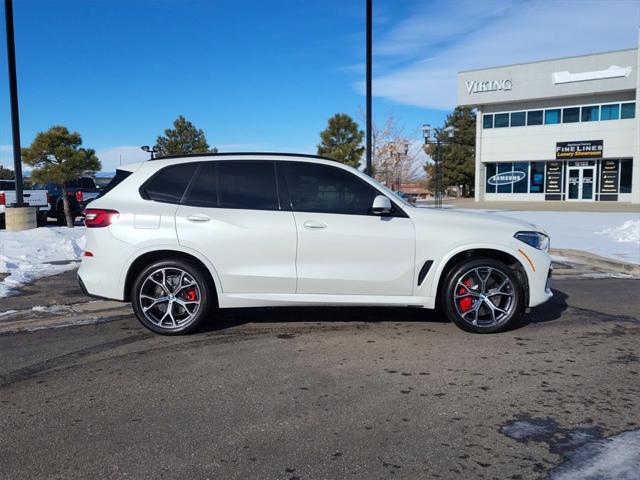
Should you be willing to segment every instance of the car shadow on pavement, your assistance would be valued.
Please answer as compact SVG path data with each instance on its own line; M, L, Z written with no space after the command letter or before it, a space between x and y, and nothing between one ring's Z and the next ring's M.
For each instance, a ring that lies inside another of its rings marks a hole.
M293 324L306 323L332 323L345 322L349 323L418 322L448 323L446 317L440 311L421 308L403 307L312 306L306 307L265 307L224 309L220 310L217 317L203 326L199 331L204 332L220 330L250 323L289 323Z
M435 310L412 307L401 307L309 306L307 307L268 307L225 309L219 311L216 318L206 323L198 331L203 333L222 330L250 323L329 323L347 322L354 323L410 322L415 323L448 323L449 321L440 309ZM561 291L554 289L554 297L544 304L533 309L528 313L522 315L520 321L515 324L511 330L522 328L529 324L538 324L553 321L559 319L568 306L567 301L568 295Z
M569 295L562 291L557 289L552 289L554 295L550 300L543 304L533 308L527 313L521 316L520 321L515 325L513 329L517 329L525 326L529 324L537 324L549 322L560 319L562 317L563 313L569 306L567 301L569 297Z

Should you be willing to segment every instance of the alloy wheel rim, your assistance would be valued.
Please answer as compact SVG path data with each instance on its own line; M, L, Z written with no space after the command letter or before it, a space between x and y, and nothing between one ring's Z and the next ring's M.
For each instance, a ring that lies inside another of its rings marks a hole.
M194 320L200 308L201 296L201 290L194 277L187 272L179 268L162 268L154 271L147 276L143 282L140 290L139 299L141 310L146 319L157 327L168 330L175 330L184 327Z
M512 312L515 305L515 289L513 283L505 273L498 269L491 267L477 267L467 271L458 278L453 293L453 300L457 313L462 320L473 326L482 328L493 327L502 323L508 319Z

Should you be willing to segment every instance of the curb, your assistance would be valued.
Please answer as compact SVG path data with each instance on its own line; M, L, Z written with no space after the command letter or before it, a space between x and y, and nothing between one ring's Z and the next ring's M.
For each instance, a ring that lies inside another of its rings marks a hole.
M4 319L0 319L0 335L33 331L45 329L94 324L123 319L131 316L132 312L130 305L111 301L95 301L80 304L53 306L56 310L46 310L42 311L24 310L9 313Z
M559 256L564 258L568 261L573 263L587 265L598 269L602 271L614 273L621 273L640 278L640 265L606 258L585 251L570 249L551 249L549 254Z

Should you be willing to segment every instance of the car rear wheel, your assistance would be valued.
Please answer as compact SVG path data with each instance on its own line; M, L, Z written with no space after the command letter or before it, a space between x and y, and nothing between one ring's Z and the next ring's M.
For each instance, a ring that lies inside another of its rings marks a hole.
M198 267L192 263L180 260L168 260L154 263L143 270L138 276L134 283L131 294L132 306L137 317L144 326L157 333L168 335L184 334L192 331L202 324L208 315L213 298L213 292L208 279Z
M509 329L518 319L522 308L523 290L518 276L514 270L503 263L490 258L484 258L473 260L467 260L456 266L448 275L441 295L442 305L447 317L463 330L479 333L492 333Z

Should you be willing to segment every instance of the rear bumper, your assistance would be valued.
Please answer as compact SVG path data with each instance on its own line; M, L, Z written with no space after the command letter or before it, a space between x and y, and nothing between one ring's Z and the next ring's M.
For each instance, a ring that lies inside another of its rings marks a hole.
M84 295L97 299L114 300L113 298L106 297L90 293L87 289L80 275L78 273L77 277L80 288Z

